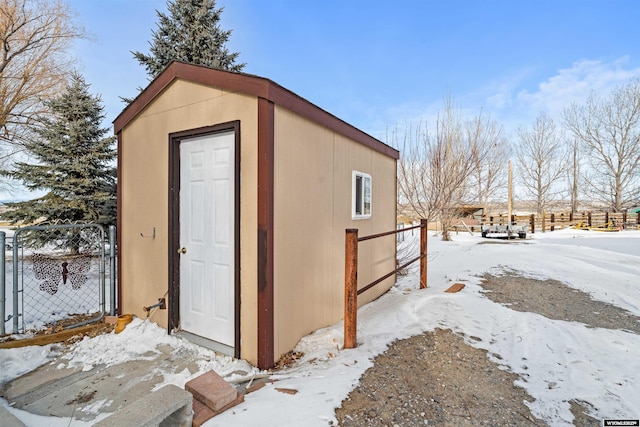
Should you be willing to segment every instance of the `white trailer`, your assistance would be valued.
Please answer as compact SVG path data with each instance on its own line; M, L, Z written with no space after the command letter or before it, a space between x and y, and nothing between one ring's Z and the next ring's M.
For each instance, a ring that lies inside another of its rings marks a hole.
M505 225L481 225L481 233L482 237L487 238L511 239L517 237L522 239L526 238L526 233L527 229L526 226L517 226L511 221L512 215L512 164L509 160L508 167L508 210L507 217L509 222Z
M482 237L487 238L512 239L517 237L522 239L526 238L526 226L519 226L512 224L505 225L482 225L481 228Z

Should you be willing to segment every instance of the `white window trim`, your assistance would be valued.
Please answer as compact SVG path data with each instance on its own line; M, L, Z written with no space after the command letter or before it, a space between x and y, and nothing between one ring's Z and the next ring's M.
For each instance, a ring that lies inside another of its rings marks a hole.
M371 175L361 172L353 170L352 173L352 219L366 219L371 218L372 206L372 180ZM360 194L360 204L362 212L358 212L356 211L358 203L357 198L357 178L359 177L363 178L363 186L362 190ZM369 212L367 213L364 212L365 208L365 184L368 180L369 194Z

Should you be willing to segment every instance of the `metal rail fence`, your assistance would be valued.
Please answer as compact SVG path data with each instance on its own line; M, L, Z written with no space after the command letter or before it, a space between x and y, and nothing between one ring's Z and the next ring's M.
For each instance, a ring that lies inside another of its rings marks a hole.
M344 343L343 348L348 349L357 347L357 312L358 306L357 297L371 288L417 261L420 260L420 289L427 289L427 220L421 219L420 225L407 228L403 228L368 236L358 237L358 229L345 229L345 287L344 310ZM358 284L358 246L360 242L405 232L414 229L420 229L420 244L419 255L388 273L359 289Z

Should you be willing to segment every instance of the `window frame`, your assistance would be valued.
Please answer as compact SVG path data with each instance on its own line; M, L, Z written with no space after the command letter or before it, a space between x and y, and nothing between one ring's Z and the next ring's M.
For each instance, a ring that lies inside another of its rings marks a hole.
M352 173L352 210L351 208L352 219L356 220L363 219L369 219L372 215L372 179L371 175L360 171L353 170Z

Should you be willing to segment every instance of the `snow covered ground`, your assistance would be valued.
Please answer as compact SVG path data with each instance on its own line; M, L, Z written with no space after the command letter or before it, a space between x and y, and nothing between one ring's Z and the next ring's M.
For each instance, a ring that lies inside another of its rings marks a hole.
M401 278L391 291L358 311L358 348L342 351L343 323L317 331L301 340L297 348L305 354L298 364L276 376L280 380L246 396L244 403L210 420L205 426L299 426L326 426L335 419L334 410L356 385L363 372L372 365L372 358L385 350L391 342L437 328L450 328L464 336L481 338L467 340L470 345L487 350L496 363L522 376L518 382L533 398L529 405L533 414L554 426L573 425L568 400L580 400L590 403L594 418L640 419L640 336L626 331L591 328L579 323L548 319L537 314L518 312L491 301L481 293L478 276L485 272L498 272L504 269L516 270L528 276L560 280L569 286L590 293L593 298L618 306L640 317L640 231L601 233L567 229L550 233L529 235L527 241L492 242L467 234L453 235L454 242L441 242L438 237L429 237L428 289L418 290L417 271ZM167 335L155 325L137 319L123 332L80 341L70 355L69 363L91 368L96 363L118 363L124 360L145 357L160 343L193 350L194 346ZM0 350L0 383L23 374L57 356L55 346ZM224 376L240 369L258 373L244 362L212 355L206 349L197 349L212 360L200 366L202 372L212 368ZM12 412L28 425L79 426L88 424L66 419L45 419L10 408ZM193 376L186 372L165 374L165 382L181 386ZM452 294L442 292L458 280L467 285L460 293ZM275 386L299 390L294 396L275 391ZM415 238L407 238L406 244L415 243Z

